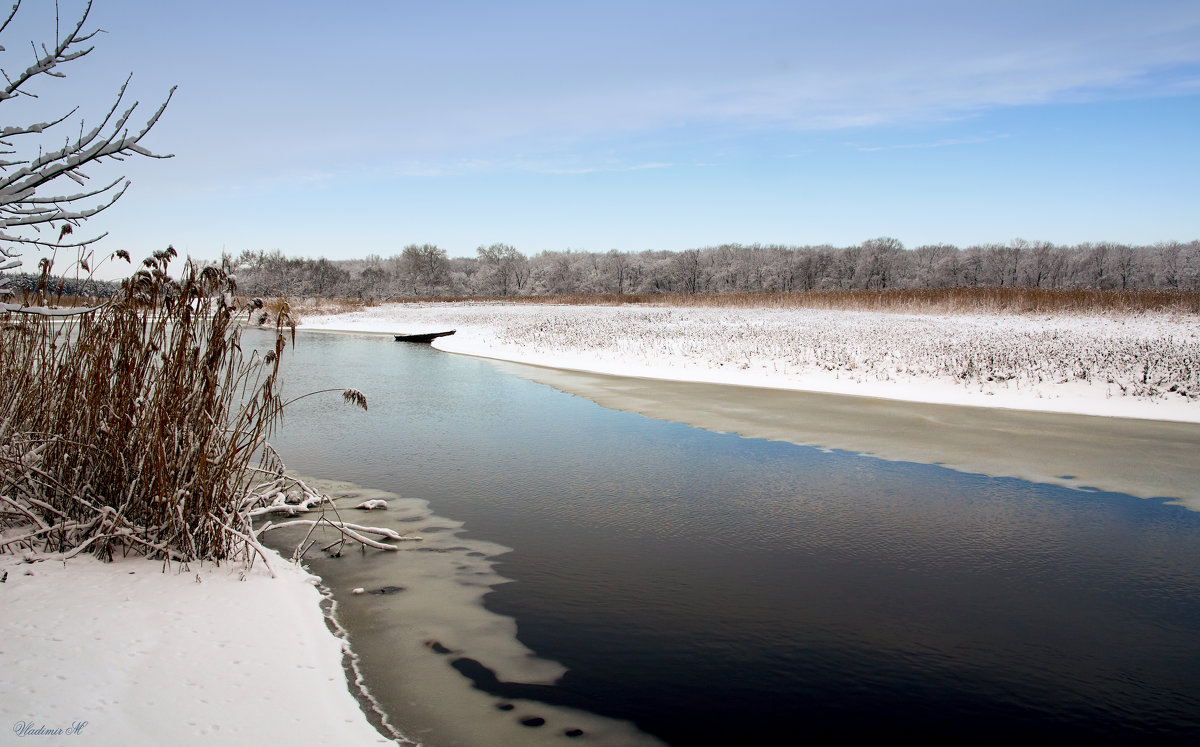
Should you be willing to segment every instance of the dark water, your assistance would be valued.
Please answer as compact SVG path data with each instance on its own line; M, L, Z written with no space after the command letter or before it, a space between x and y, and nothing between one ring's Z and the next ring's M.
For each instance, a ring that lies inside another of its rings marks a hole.
M274 441L292 470L305 475L333 478L427 500L435 513L464 523L463 535L512 548L491 561L510 582L494 586L483 600L488 610L515 619L520 643L569 670L554 686L498 682L468 656L441 659L478 691L571 707L625 720L671 744L773 744L801 737L897 737L1003 743L1023 739L1122 743L1146 737L1183 743L1200 738L1200 514L1152 500L1061 488L714 433L619 412L495 370L484 361L368 336L301 334L288 364L290 392L352 385L367 393L371 412L352 411L335 396L297 402ZM328 579L339 566L318 558L313 569Z

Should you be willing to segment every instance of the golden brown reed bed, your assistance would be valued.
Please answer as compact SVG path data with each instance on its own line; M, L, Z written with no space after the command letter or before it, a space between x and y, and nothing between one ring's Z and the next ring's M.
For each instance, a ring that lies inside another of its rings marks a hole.
M579 294L479 297L448 297L391 299L395 303L462 302L505 302L529 304L604 305L635 305L728 308L802 308L875 311L902 313L1118 313L1161 312L1200 314L1200 292L1176 290L1045 289L1012 287L961 287L945 288L870 290L819 290L785 293L673 294ZM378 301L346 299L315 299L301 308L309 313L344 313L378 305Z
M0 502L6 513L0 527L24 523L24 534L9 535L0 549L46 549L72 554L86 548L105 558L119 549L180 560L246 557L250 529L241 508L247 474L281 410L276 384L284 328L277 327L277 346L266 355L243 353L232 324L239 310L231 304L232 284L220 270L188 265L181 280L170 280L164 272L175 250L158 253L125 284L120 295L96 312L59 320L18 314L0 333Z

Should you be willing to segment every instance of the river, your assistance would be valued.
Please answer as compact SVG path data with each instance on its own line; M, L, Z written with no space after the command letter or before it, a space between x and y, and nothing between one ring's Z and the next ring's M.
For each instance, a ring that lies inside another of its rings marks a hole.
M386 336L301 333L285 362L288 393L353 386L368 395L369 413L347 407L336 397L304 399L291 407L273 441L294 473L329 480L347 520L411 530L425 538L395 553L314 547L305 557L333 592L367 684L395 724L411 738L432 745L567 743L770 744L798 738L912 737L1007 743L1024 738L1121 742L1148 737L1183 743L1200 734L1200 569L1200 513L1157 500L705 430L608 408L515 374L504 365L392 341ZM360 499L389 497L390 510L360 513L348 508Z

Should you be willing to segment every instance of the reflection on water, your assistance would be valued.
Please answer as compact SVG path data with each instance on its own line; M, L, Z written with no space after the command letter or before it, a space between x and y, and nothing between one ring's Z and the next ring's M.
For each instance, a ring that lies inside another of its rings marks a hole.
M464 717L486 731L490 714L522 734L561 741L588 711L610 717L581 727L590 741L620 744L631 736L618 721L629 721L672 744L769 743L798 735L893 735L1004 741L1037 736L1119 741L1149 735L1183 741L1200 727L1200 702L1192 683L1200 661L1200 514L1152 500L1081 491L714 433L612 410L494 370L491 364L375 337L301 334L287 371L293 392L352 385L368 394L368 414L315 398L296 403L275 441L291 469L416 498L388 521L424 516L427 551L353 553L313 564L334 590L370 685L398 724L433 729L421 737L433 745L455 743L438 725ZM346 595L354 587L404 587L390 594ZM442 592L416 592L418 579L436 579ZM530 715L546 718L538 728L518 724ZM497 744L477 735L459 744ZM474 593L456 599L452 586Z

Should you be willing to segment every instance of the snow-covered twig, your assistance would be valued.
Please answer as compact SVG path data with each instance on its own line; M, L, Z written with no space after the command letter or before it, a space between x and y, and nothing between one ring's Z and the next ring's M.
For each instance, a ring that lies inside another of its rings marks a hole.
M258 534L271 530L292 526L302 526L327 525L340 531L348 537L365 545L379 549L394 551L399 549L395 546L386 544L369 539L365 534L375 534L395 540L406 541L420 541L422 537L401 535L393 530L374 527L365 527L340 521L331 521L323 517L317 520L305 519L298 519L277 524L270 524L259 530Z
M224 527L225 531L245 542L247 547L254 551L257 556L261 558L269 573L272 578L277 577L269 562L265 548L257 541L253 531L246 533L240 532L232 527L226 522L221 521L214 516L213 518Z

